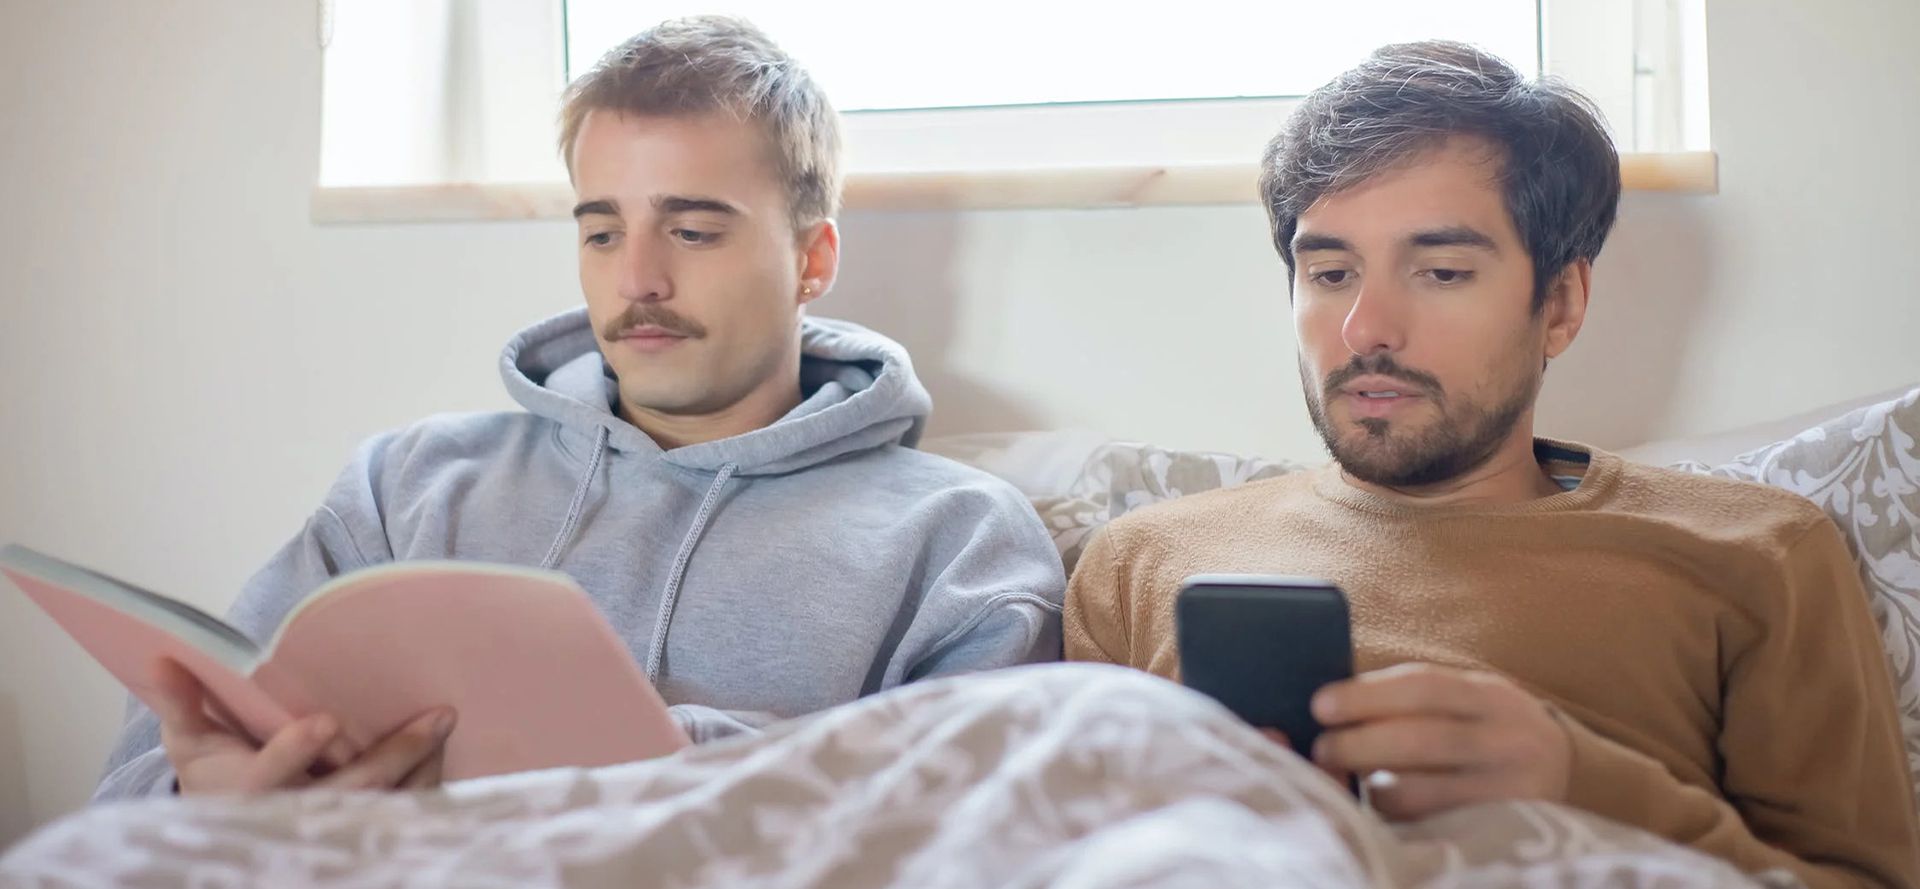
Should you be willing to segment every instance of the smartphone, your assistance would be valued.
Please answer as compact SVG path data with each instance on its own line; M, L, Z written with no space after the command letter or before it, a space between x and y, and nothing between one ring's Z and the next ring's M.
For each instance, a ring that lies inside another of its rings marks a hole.
M1311 578L1262 575L1195 575L1184 580L1176 602L1177 635L1183 684L1211 696L1253 726L1282 730L1297 753L1308 758L1322 728L1310 713L1310 698L1324 685L1353 676L1349 610L1345 594L1332 582Z

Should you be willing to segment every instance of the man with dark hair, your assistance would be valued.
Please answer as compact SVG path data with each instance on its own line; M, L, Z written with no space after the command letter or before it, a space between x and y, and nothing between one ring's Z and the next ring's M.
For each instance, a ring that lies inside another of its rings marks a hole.
M1241 572L1326 576L1351 599L1357 679L1323 688L1312 705L1326 732L1312 758L1331 773L1366 775L1373 805L1387 818L1416 818L1487 800L1560 801L1661 834L1754 872L1784 869L1813 886L1910 886L1920 882L1920 842L1888 668L1860 581L1840 532L1813 503L1771 488L1632 465L1607 452L1534 436L1534 406L1549 361L1569 349L1587 314L1592 265L1616 216L1619 160L1592 105L1562 84L1524 79L1501 61L1465 45L1434 42L1387 47L1308 97L1267 149L1260 186L1289 282L1304 394L1333 466L1170 502L1117 520L1085 551L1068 591L1067 655L1175 675L1174 591L1192 573Z

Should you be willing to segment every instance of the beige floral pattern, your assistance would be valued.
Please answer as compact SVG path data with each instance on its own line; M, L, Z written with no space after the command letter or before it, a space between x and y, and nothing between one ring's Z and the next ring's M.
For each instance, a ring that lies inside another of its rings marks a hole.
M1920 801L1920 452L1914 445L1920 430L1920 388L1904 396L1860 409L1711 469L1695 462L1679 464L1677 468L1774 485L1805 496L1823 508L1844 533L1870 597L1870 606L1881 631L1898 698L1909 761L1916 775L1915 798Z
M913 685L743 740L696 749L669 759L593 771L552 771L474 782L433 793L365 795L314 792L257 799L163 800L98 807L50 826L0 860L0 886L88 887L177 886L776 887L962 889L993 887L1474 887L1749 887L1757 884L1720 862L1602 819L1548 804L1488 804L1396 830L1370 815L1307 762L1262 737L1205 697L1135 671L1093 665L1050 665Z
M1302 466L1290 462L1206 452L1169 450L1139 443L1115 442L1094 450L1082 471L1064 495L1035 498L1033 503L1051 532L1070 573L1092 533L1106 523L1134 509L1193 493L1232 486L1296 471Z

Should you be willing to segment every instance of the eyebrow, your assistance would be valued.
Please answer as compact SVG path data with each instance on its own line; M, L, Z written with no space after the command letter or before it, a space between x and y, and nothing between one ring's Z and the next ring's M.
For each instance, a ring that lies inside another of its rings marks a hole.
M1411 246L1423 248L1436 247L1467 247L1480 249L1496 254L1500 251L1495 241L1489 236L1468 226L1450 226L1417 232L1408 238L1408 242Z
M1494 253L1500 252L1496 243L1490 236L1468 226L1448 226L1415 232L1406 239L1409 245L1418 248L1451 247L1467 247L1480 249ZM1329 235L1307 234L1296 237L1293 247L1295 253L1300 254L1321 251L1352 251L1352 246L1344 239Z
M619 214L617 202L603 199L584 202L576 205L573 209L573 217L577 219L590 215L603 215L618 216Z
M666 215L688 212L709 212L732 216L742 215L741 209L731 203L713 198L693 196L661 196L653 199L652 203L656 211Z
M1306 234L1295 237L1293 248L1295 254L1319 251L1351 251L1351 245L1343 239L1328 235Z
M728 202L713 198L693 196L661 196L653 199L651 203L655 210L664 215L691 212L708 212L731 216L743 215L738 207ZM590 215L620 216L619 202L609 199L599 199L580 203L573 208L573 216L577 219Z

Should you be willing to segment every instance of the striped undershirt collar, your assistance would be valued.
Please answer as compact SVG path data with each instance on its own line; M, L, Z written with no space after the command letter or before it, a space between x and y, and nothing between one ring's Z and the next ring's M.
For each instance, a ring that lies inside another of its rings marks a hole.
M1587 453L1536 440L1534 449L1536 458L1550 478L1565 491L1572 491L1578 488L1591 464L1591 456Z

